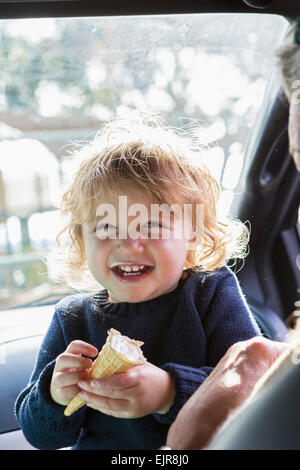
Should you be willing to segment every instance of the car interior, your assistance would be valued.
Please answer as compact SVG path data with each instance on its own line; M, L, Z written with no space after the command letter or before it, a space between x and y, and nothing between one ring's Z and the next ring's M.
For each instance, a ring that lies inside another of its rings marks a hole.
M55 236L44 232L58 227L57 207L58 181L64 168L57 164L73 142L88 140L104 120L113 118L114 114L158 103L154 111L161 112L170 124L180 126L186 116L192 121L204 121L206 143L213 144L209 163L223 185L223 200L231 215L247 223L251 233L248 253L244 260L232 265L250 308L263 335L269 339L284 341L293 313L300 302L300 227L299 223L300 175L289 152L288 135L288 104L282 89L276 65L275 55L290 24L300 13L299 0L215 0L196 2L188 0L182 4L165 0L158 2L99 2L87 0L41 1L0 0L0 165L0 449L32 449L24 437L14 414L14 402L29 379L40 343L53 315L55 303L69 292L67 286L53 282L42 261ZM221 84L213 82L203 69L219 76ZM202 61L198 70L194 64L199 54ZM22 163L16 156L24 149ZM131 51L132 47L139 52L136 57ZM225 183L231 176L236 182ZM204 90L211 81L211 89Z

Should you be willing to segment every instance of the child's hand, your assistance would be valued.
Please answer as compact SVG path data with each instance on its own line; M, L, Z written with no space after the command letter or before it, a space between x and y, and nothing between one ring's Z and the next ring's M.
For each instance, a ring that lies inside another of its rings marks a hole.
M50 386L50 393L53 400L60 405L67 405L68 403L80 390L77 383L81 380L87 379L89 370L92 365L92 360L82 356L82 354L93 357L98 354L97 348L81 340L75 340L70 343L65 352L59 355L56 360L56 364L54 369Z
M138 418L155 412L163 414L167 412L172 405L175 395L175 385L173 377L167 372L159 368L148 362L144 364L134 367L125 372L108 377L80 382L79 386L82 390L80 393L89 406L105 414L120 418Z

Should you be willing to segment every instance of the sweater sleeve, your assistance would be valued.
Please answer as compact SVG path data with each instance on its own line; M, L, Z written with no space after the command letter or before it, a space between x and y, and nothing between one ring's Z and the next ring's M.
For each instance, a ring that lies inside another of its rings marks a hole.
M50 393L50 386L52 375L54 369L56 357L63 352L66 348L65 342L57 311L54 314L51 324L46 334L39 351L34 369L28 384L18 397L15 406L15 411L18 421L27 440L34 447L40 449L59 449L64 447L68 447L76 443L85 414L85 409L83 408L70 417L64 417L64 407L55 403L52 399Z
M206 365L198 368L186 366L179 364L169 363L162 366L162 368L172 374L175 380L175 386L176 394L174 402L171 408L165 415L155 414L154 416L160 423L170 424L173 422L181 408L190 397L205 380L219 361L224 355L229 347L236 342L246 340L256 336L261 336L260 331L248 307L236 277L227 267L215 276L215 282L212 278L202 287L208 291L206 297L210 298L210 302L207 307L201 298L201 302L190 302L197 310L205 332L206 340Z

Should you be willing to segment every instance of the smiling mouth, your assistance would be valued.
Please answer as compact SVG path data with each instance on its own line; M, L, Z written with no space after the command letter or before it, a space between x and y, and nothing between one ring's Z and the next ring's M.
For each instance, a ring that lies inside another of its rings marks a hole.
M136 281L141 280L147 277L154 268L153 266L145 266L141 269L138 270L140 271L135 271L127 272L117 267L112 268L112 271L116 277L120 280L125 281Z

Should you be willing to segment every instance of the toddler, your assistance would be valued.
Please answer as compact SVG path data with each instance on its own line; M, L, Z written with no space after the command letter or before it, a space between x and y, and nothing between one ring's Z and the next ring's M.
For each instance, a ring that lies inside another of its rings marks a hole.
M16 403L16 414L25 436L32 445L41 449L57 449L65 447L76 449L142 450L159 448L165 441L168 429L183 405L205 379L232 344L260 334L243 296L235 275L226 264L230 258L245 256L248 234L246 227L238 221L219 221L216 206L220 187L201 162L201 149L193 140L152 121L137 120L128 122L121 120L107 125L91 143L77 152L74 158L81 163L62 197L61 211L67 218L67 224L58 236L60 251L66 254L66 278L73 287L83 286L85 291L68 296L57 303L51 324L41 346L29 384L20 394ZM144 342L143 352L148 362L117 375L91 381L87 379L92 360L104 344L110 327L127 336ZM64 416L64 407L79 392L88 404L69 417Z

